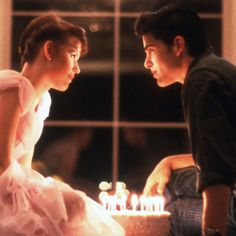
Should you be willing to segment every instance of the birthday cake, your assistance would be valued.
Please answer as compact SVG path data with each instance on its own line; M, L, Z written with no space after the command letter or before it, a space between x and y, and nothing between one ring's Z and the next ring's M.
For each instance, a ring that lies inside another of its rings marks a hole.
M170 228L170 224L169 219L170 213L164 210L164 198L159 196L150 197L140 196L134 194L131 196L124 183L117 182L115 190L112 194L107 192L111 187L111 183L103 182L98 187L103 191L99 194L99 198L103 206L115 220L123 226L125 230L127 236L165 236L169 235Z
M145 214L140 212L135 214L131 212L118 212L118 211L112 213L113 218L123 226L125 230L126 234L126 236L167 236L169 233L170 226L169 219L169 212L163 212L159 214Z

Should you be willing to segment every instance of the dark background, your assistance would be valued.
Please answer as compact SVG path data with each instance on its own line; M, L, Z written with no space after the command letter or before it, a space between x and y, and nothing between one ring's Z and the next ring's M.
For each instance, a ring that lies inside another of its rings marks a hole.
M49 121L79 121L110 122L110 126L105 127L89 126L67 127L46 125L43 135L36 148L35 160L41 160L41 156L52 144L63 139L66 146L66 136L78 130L80 143L73 172L73 180L71 184L85 191L91 196L95 198L98 191L98 185L100 181L112 181L112 159L114 148L112 140L114 129L113 123L114 115L114 62L115 38L115 19L114 15L115 7L115 0L69 0L65 1L57 0L13 0L12 57L12 65L13 69L21 70L17 50L19 37L27 23L34 17L49 11L56 11L69 21L80 25L87 30L89 41L89 54L80 60L81 73L72 84L69 90L64 93L50 91L52 98L52 106ZM163 5L174 1L166 0L122 0L120 7L119 50L119 108L119 117L118 122L184 122L180 98L181 86L176 84L166 88L159 88L149 73L143 68L144 56L141 40L134 35L134 22L139 12L156 10ZM159 160L168 155L189 151L187 132L186 128L175 128L169 127L165 128L151 127L147 128L139 126L140 127L120 127L118 140L119 160L117 167L119 171L119 180L126 182L129 189L136 191L142 191L146 178ZM200 14L208 34L209 40L217 55L221 55L222 34L220 13L222 8L220 0L183 0L178 1L191 7ZM61 159L55 160L49 156L46 165L54 160L56 166ZM49 174L61 174L59 173L52 173L49 169ZM70 157L64 156L65 161Z

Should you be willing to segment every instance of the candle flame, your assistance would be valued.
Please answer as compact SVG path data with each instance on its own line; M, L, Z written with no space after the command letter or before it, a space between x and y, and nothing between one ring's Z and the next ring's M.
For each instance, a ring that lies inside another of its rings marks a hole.
M125 191L124 186L123 184L119 184L117 188L115 193L111 194L105 191L100 192L99 196L99 200L100 200L104 208L110 212L120 211L125 212L132 212L132 214L159 214L164 211L164 197L160 196L153 196L149 197L142 195L139 198L137 194L133 194L130 199L128 196L127 191ZM127 210L127 206L128 208L130 204L132 208L132 210Z

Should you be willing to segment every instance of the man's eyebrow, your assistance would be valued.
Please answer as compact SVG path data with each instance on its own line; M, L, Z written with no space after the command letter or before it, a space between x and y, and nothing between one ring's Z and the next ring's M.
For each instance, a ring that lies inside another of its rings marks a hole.
M144 51L146 51L149 47L153 47L155 45L149 44L144 47Z

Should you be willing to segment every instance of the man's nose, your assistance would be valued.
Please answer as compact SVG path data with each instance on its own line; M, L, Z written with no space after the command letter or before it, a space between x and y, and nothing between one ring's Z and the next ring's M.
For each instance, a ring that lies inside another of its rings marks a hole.
M151 68L153 64L151 60L147 57L146 57L144 62L144 66L146 69L150 69Z

